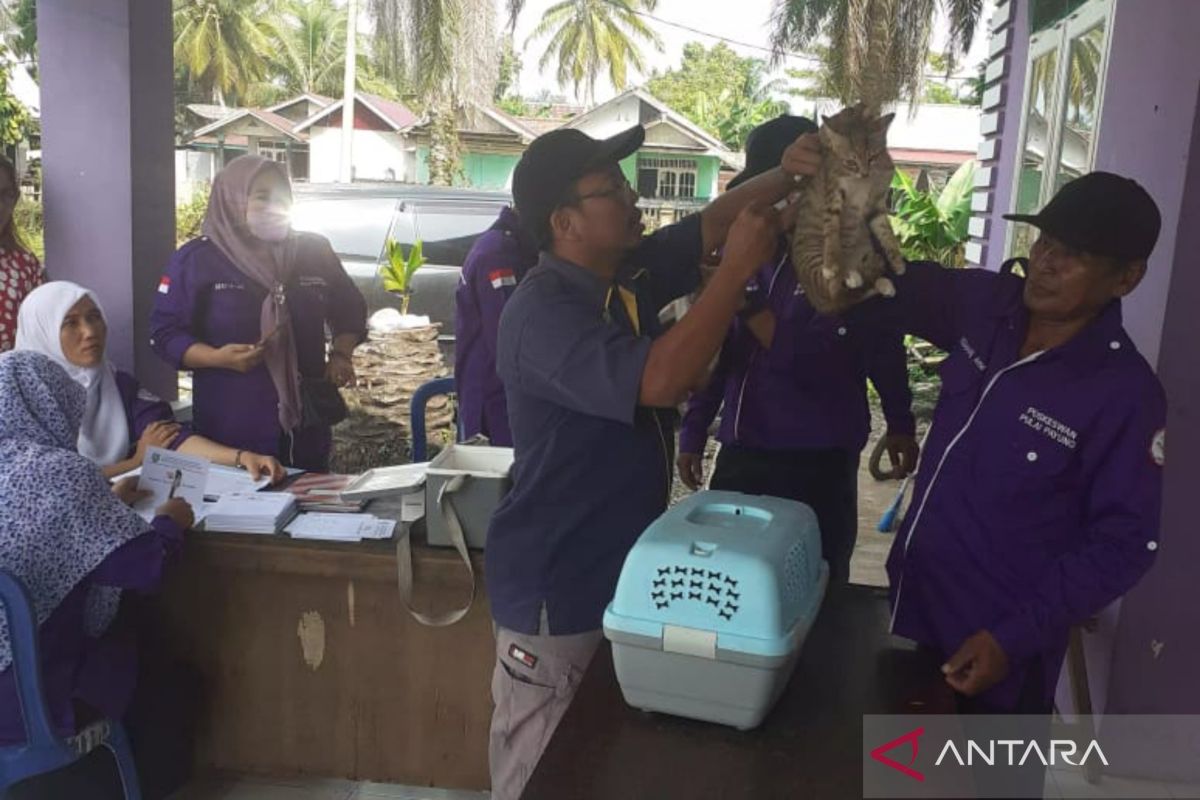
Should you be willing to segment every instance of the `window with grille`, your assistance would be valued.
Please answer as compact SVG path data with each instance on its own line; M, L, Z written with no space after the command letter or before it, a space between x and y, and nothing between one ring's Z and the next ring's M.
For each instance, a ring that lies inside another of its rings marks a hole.
M287 147L285 143L274 141L260 141L258 147L258 153L263 157L278 162L286 163L287 159Z
M651 157L639 157L638 162L639 182L639 192L650 199L695 198L698 180L698 162L694 159ZM646 194L649 189L654 194Z
M1012 212L1026 214L1037 213L1065 183L1091 170L1094 159L1096 136L1107 67L1107 54L1112 0L1090 0L1082 5L1072 0L1048 0L1043 5L1079 10L1031 36L1028 56L1019 163L1015 174ZM1007 254L1026 257L1038 231L1023 223L1009 224Z

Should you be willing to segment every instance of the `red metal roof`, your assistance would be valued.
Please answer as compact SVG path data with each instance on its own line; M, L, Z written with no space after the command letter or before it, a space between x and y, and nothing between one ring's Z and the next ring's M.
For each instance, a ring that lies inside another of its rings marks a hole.
M940 164L957 166L974 158L975 154L971 152L936 150L928 150L893 148L889 148L889 153L894 161L898 162L928 164Z

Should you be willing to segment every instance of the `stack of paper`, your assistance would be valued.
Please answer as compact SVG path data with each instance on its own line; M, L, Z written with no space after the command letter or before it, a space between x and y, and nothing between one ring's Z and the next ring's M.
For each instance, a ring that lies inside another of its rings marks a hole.
M270 485L270 477L262 477L256 481L252 479L247 471L231 467L219 465L212 465L209 470L204 492L206 502L213 502L226 495L253 493Z
M334 474L308 473L297 478L284 489L296 496L301 512L354 513L361 512L368 500L342 500L339 496L340 492L352 483L358 476Z
M306 513L300 515L284 529L292 538L355 542L365 539L387 539L392 537L397 522L393 520L381 519L369 514L325 513Z
M207 531L247 533L279 533L297 513L297 504L294 496L286 492L264 492L259 493L233 494L222 496L220 500L210 506L205 519L205 527Z

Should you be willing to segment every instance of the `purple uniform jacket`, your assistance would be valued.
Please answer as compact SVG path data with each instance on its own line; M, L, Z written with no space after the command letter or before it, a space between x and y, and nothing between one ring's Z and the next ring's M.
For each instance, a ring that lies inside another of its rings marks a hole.
M182 542L182 532L170 518L159 516L153 522L151 531L129 542L109 555L89 576L69 593L38 629L44 693L54 728L60 735L69 736L77 732L73 701L78 700L107 717L120 719L130 703L137 680L136 641L131 631L122 627L119 621L97 639L86 634L84 619L90 586L109 586L141 592L157 590L166 566L179 552ZM24 741L21 712L12 668L0 674L0 745Z
M130 448L125 458L131 457L136 450L137 444L144 431L154 422L175 422L175 417L170 404L141 388L136 378L125 372L117 371L114 376L125 409L129 431ZM190 426L182 425L180 432L170 445L170 449L176 449L192 434Z
M151 317L151 344L160 356L181 370L183 355L191 345L201 342L217 348L232 343L255 343L261 340L260 312L267 290L243 274L214 243L203 236L184 245L172 258L160 283ZM311 469L326 469L332 436L327 426L296 429L290 442L285 442L278 420L278 396L265 364L245 374L225 369L203 369L193 372L194 432L228 446L277 457L286 464ZM287 300L292 320L301 377L322 378L326 368L326 327L335 336L348 333L366 339L366 302L335 256L327 240L314 234L298 234L295 274L288 283Z
M948 656L980 628L990 630L1007 654L1012 668L1009 677L981 698L1000 709L1012 707L1032 659L1041 657L1045 699L1052 697L1071 626L1083 622L1130 589L1151 565L1158 546L1166 403L1161 385L1122 327L1120 302L1112 302L1090 325L1063 346L1022 359L1019 354L1028 322L1021 278L982 270L953 270L916 262L898 282L897 303L908 329L950 353L941 369L942 389L916 479L913 499L888 559L894 633L938 648Z
M690 398L680 434L680 452L703 453L710 425L724 403L718 438L721 443L764 449L809 449L842 448L858 453L866 443L871 428L865 381L870 378L879 392L890 433L911 435L915 432L902 332L895 316L883 301L872 301L848 313L844 318L817 314L799 289L790 258L786 254L761 269L751 287L777 319L771 347L765 350L740 318L732 326L708 385Z
M467 438L483 433L496 446L512 447L513 439L509 424L504 386L496 371L497 340L500 316L505 304L525 272L537 262L538 250L521 233L515 212L505 207L495 223L476 241L466 259L456 293L456 335L455 380L462 433Z

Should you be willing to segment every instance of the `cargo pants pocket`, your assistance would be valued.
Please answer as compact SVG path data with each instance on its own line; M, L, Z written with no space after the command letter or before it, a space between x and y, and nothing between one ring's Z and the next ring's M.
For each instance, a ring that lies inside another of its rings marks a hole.
M586 667L586 660L580 665L573 662L574 652L560 654L554 651L555 640L569 637L517 637L502 628L497 631L497 659L492 681L494 707L489 740L489 753L493 800L519 797L559 722L568 709ZM537 659L533 667L515 661L509 651L514 644L524 649L526 643Z

